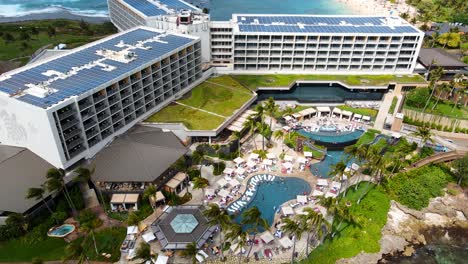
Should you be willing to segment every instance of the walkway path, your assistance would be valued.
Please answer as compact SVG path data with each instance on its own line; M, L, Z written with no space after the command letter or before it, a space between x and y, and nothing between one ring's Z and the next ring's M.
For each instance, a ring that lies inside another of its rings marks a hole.
M213 115L223 118L227 118L228 117L212 112L199 108L198 108L188 105L175 101L175 103L183 106L197 110Z
M238 89L232 88L232 87L220 84L209 81L204 81L207 83L223 87L234 91L238 91L246 94L252 95L252 92L243 91ZM249 89L245 88L246 90L250 91Z
M425 158L419 161L412 164L411 167L414 168L418 168L431 163L437 163L450 161L461 158L468 153L467 151L461 150L454 150L454 151L439 153L436 154Z
M374 124L374 128L380 130L383 128L385 120L388 114L393 98L395 95L394 91L386 93L382 102L378 113Z

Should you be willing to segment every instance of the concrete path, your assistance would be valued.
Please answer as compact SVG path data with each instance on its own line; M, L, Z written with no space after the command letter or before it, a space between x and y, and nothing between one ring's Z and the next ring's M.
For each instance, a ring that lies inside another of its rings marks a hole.
M391 105L393 98L395 95L394 91L386 93L382 102L378 113L374 124L374 128L379 130L383 129L384 123Z

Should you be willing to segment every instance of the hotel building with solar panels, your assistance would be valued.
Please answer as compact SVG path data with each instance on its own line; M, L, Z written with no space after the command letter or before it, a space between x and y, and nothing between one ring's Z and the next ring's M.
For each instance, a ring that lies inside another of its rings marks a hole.
M201 44L198 37L166 32L150 28L137 27L78 48L59 56L36 62L21 68L0 75L0 144L27 148L54 166L61 168L67 168L81 160L91 158L108 144L114 137L123 133L135 124L161 108L202 81L201 60Z
M203 13L197 8L181 0L108 0L111 21L120 29L126 29L136 25L142 25L199 36L202 44L202 59L217 67L219 73L303 73L346 74L405 74L412 73L416 65L417 57L422 44L424 33L399 17L391 16L386 17L368 16L320 15L234 14L230 21L210 21L209 15Z

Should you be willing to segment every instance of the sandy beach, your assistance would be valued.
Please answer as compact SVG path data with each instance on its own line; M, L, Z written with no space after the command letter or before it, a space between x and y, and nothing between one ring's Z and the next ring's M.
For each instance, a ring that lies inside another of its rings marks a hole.
M415 16L417 12L415 8L407 4L405 0L398 0L393 4L388 1L382 0L337 0L338 2L343 3L351 9L352 13L359 15L371 15L382 16L393 15L398 16L403 13L408 13L411 17Z

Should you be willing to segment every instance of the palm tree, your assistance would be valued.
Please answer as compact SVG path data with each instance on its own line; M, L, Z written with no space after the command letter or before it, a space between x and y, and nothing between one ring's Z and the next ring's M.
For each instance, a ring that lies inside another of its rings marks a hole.
M345 173L345 171L347 167L346 162L345 164L344 160L340 160L339 162L335 164L330 167L329 175L335 178L339 179L340 183L341 182ZM340 189L337 194L341 193L341 186Z
M95 169L96 168L89 169L85 167L79 167L74 171L77 175L73 180L76 182L84 183L87 184L92 178L93 173L94 175ZM98 194L99 198L104 210L106 210L106 204L102 193L99 187L97 185L96 188L95 188Z
M303 229L299 221L294 220L290 218L285 218L281 221L285 224L281 227L284 232L289 234L293 236L293 245L291 259L291 264L295 263L294 262L295 249L296 241L301 239L302 234L304 230Z
M265 102L264 106L265 114L269 116L270 118L269 126L271 130L273 130L272 126L272 122L276 112L277 112L278 108L273 98L274 97L269 97L267 101ZM271 138L270 139L271 141Z
M340 221L337 226L332 233L331 236L333 238L339 230L341 226L344 221L350 222L354 222L354 218L350 216L349 209L349 208L344 201L339 202L336 198L330 197L328 198L323 198L319 200L319 203L326 208L329 214L333 215L333 222L334 222L339 219Z
M434 142L434 139L432 138L433 134L431 131L430 127L425 127L418 127L416 131L410 134L421 139L419 147L422 148L427 141Z
M433 105L432 110L434 110L435 109L443 93L445 93L451 90L450 89L450 88L448 84L444 83L439 86L437 86L438 93L436 101L437 102Z
M64 196L66 199L74 215L76 215L77 211L69 194L68 190L64 181L65 174L65 170L61 169L52 168L47 171L46 178L47 178L46 183L47 188L49 192L58 192L58 193L63 191Z
M319 225L318 226L319 218L323 218L321 215L316 212L311 207L307 207L302 210L307 214L303 214L299 215L299 219L301 220L302 229L306 231L307 232L306 251L306 256L310 255L309 254L309 249L310 235L312 231L317 229L319 228L321 229Z
M456 160L453 162L454 172L458 179L457 184L460 186L465 177L467 177L468 175L468 154L465 155L465 156L460 159Z
M86 233L86 236L91 236L93 240L94 250L95 248L96 255L100 255L99 254L95 237L94 233L94 229L98 227L99 226L95 226L97 225L92 223L98 223L94 221L92 221L86 223L80 227L81 230Z
M284 152L284 138L285 134L283 130L277 130L273 132L273 136L276 140L280 140L281 142L282 152Z
M138 259L143 260L139 263L146 263L147 261L151 261L152 257L154 257L154 254L152 254L150 245L142 242L143 243L140 243L135 253L135 255L132 260L134 260Z
M255 241L256 236L258 232L262 229L268 230L269 228L267 221L263 218L261 217L261 213L258 207L254 206L242 212L242 218L243 218L241 222L242 225L249 225L251 226L248 230L249 233L253 233L253 237L252 240ZM248 261L253 245L253 243L251 243L249 250L246 257Z
M193 182L193 189L202 189L202 190L204 194L204 190L208 185L209 187L209 181L207 179L200 176L195 178L194 178L192 182Z
M231 244L235 241L237 241L237 247L233 250L235 251L240 250L239 259L239 264L242 259L242 249L247 245L247 241L249 236L248 232L246 232L243 230L241 225L234 223L229 226L227 230L225 230L225 234L226 240L231 242Z
M451 33L447 32L440 35L437 39L438 42L443 45L443 49L444 48L447 46L451 47L452 48L457 48L460 43L460 35L457 33Z
M266 149L265 148L265 144L264 140L265 138L264 131L265 125L264 127L265 109L262 104L258 104L255 108L256 113L255 117L257 118L255 119L260 119L260 122L257 122L256 125L259 129L260 133L262 136L262 150Z
M243 128L248 130L252 137L253 137L253 140L254 144L256 150L257 148L255 140L255 133L257 128L256 121L256 117L252 115L250 116L249 116L243 124Z
M430 82L429 86L431 89L431 93L427 100L425 105L423 109L423 113L424 113L429 105L430 102L435 91L435 87L437 83L443 75L444 73L443 68L439 67L438 67L435 69L430 71L429 78Z
M223 251L224 249L224 239L223 230L229 229L228 228L232 222L230 216L225 209L221 209L218 205L214 203L210 203L205 211L203 211L203 215L208 218L208 224L211 226L218 226L220 231L221 248L220 253L221 260L224 261L225 259Z
M44 195L46 191L46 187L43 185L42 184L40 188L30 188L27 190L26 199L30 199L41 200L45 205L51 215L53 214L53 212L46 201L45 200Z
M157 192L156 186L152 184L149 184L145 189L143 193L143 199L149 200L150 202L150 198L155 196Z
M407 20L409 19L409 14L406 12L402 13L401 12L400 16L402 19Z
M181 252L181 255L185 257L189 257L191 260L193 264L196 264L197 260L198 250L197 245L195 242L191 242L193 243L188 244L185 249Z
M65 255L62 260L66 262L70 260L77 261L78 264L87 263L89 263L89 259L87 255L86 254L86 250L83 245L85 244L86 238L85 236L85 240L81 243L78 243L77 240L74 241L67 245L65 249Z
M241 132L239 131L234 131L232 134L234 138L234 139L238 141L238 157L242 156L241 155Z

